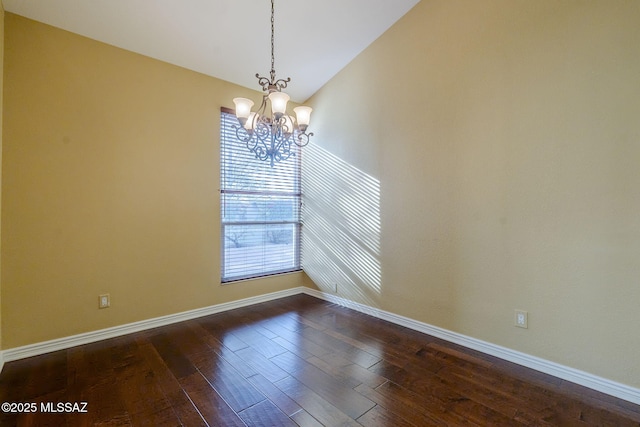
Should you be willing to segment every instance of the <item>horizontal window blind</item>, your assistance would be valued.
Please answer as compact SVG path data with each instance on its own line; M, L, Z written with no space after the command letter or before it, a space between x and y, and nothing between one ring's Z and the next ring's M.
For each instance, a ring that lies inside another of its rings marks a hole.
M284 161L274 164L273 169L268 161L259 160L236 135L237 120L234 114L223 110L221 114L221 190L222 282L226 282L243 279L300 270L300 205L301 201L300 182L300 149L293 144L294 155Z

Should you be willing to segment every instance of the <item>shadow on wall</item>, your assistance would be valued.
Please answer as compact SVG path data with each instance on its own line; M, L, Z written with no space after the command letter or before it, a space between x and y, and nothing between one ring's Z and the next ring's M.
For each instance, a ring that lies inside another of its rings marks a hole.
M303 156L302 188L303 192L302 265L308 275L322 291L338 294L349 299L372 306L378 306L382 289L380 255L380 182L315 144L311 144L305 148Z

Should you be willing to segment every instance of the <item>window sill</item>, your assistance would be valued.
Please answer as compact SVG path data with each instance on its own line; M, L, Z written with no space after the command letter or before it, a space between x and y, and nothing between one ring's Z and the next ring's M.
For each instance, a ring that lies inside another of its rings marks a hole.
M302 267L301 269L289 270L281 272L267 274L256 276L244 277L240 277L240 278L221 281L220 285L225 286L223 285L228 285L240 282L245 282L258 280L272 277L277 276L281 276L285 275L296 274L303 271Z

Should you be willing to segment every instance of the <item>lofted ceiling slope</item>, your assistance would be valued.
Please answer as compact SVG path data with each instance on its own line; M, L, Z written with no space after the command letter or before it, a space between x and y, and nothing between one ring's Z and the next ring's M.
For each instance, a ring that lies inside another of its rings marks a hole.
M256 90L260 89L255 78L256 73L267 76L270 69L270 0L2 0L6 11L122 48ZM291 77L292 81L287 89L293 100L302 102L306 100L416 4L420 0L275 0L275 68L278 78Z

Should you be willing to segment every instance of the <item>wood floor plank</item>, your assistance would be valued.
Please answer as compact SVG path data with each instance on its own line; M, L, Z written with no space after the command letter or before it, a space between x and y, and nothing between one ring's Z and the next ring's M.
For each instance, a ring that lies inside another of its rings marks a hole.
M282 338L294 342L301 338L300 332L307 327L289 316L282 315L272 321L266 322L263 324L264 328L276 335L276 336L271 339Z
M233 351L243 348L248 347L248 344L243 341L232 333L232 330L239 326L234 322L225 322L226 318L220 314L216 315L208 316L197 320L196 322L212 336L228 348Z
M282 427L296 427L296 423L283 413L269 400L265 400L240 412L239 415L248 426L263 427L271 427L275 426Z
M50 394L65 388L67 384L66 371L67 355L65 351L58 351L48 354L48 357L39 359L33 358L25 359L14 362L4 367L3 372L8 371L8 375L4 375L0 381L0 394L3 402L7 401L14 402L26 402L41 395Z
M176 378L180 378L188 376L196 372L196 369L182 350L182 348L175 345L173 343L166 334L160 333L149 338L149 340L166 365Z
M431 342L426 345L427 348L435 350L435 353L432 353L432 356L445 358L452 357L457 361L463 360L471 363L476 366L482 366L486 368L491 368L494 364L484 359L485 358L478 357L474 354L470 354L470 352L455 348L451 345L444 345L435 342ZM415 355L423 356L424 352L417 351Z
M265 319L262 324L264 328L272 332L277 336L283 336L286 332L284 331L297 332L306 326L302 323L301 323L298 315L287 312L280 312L280 313L270 318Z
M180 384L178 380L164 362L161 356L158 354L153 345L147 343L140 346L140 350L147 364L154 374L160 388L171 403L177 416L183 425L197 427L208 425L204 419Z
M396 393L391 392L389 388L381 388L373 389L363 384L354 389L390 412L401 418L405 419L418 425L432 425L436 426L461 425L474 425L463 419L447 414L442 415L426 405L423 399L409 392L403 391Z
M635 405L629 402L583 387L577 385L563 380L557 391L563 395L573 399L577 404L586 403L585 410L598 409L606 412L608 417L615 415L621 416L630 420L636 423L640 427L640 405Z
M229 363L240 374L245 378L249 378L259 373L259 371L242 359L236 353L231 351L227 348L223 346L223 347L216 351L215 353L219 355L222 359ZM247 350L252 351L249 346L248 348L242 350Z
M488 402L492 400L505 409L510 407L521 412L526 411L534 414L547 408L551 399L554 403L558 397L557 393L552 390L526 383L519 379L507 376L498 371L480 366L465 366L461 364L451 364L438 372L438 377L453 389L462 390L466 393L475 395Z
M286 337L280 336L272 340L288 351L304 359L314 356L319 357L334 353L330 348L323 347L303 337L299 331L294 336L288 335Z
M585 407L572 399L559 397L554 408L552 414L542 418L547 422L554 425L577 423L579 422L585 425L606 425L620 427L624 427L639 426L640 424L637 420L621 418L617 415L601 409L592 407Z
M28 413L23 421L24 425L37 426L66 426L72 421L82 425L88 425L89 419L88 414L84 413L80 414L68 414L63 412L53 411L43 411L40 409L42 404L46 404L49 402L60 402L64 395L65 395L64 390L59 390L49 394L40 396L30 401L36 404L38 409L34 412Z
M209 426L241 427L245 426L245 424L205 378L198 372L183 378L179 381L182 387Z
M280 389L304 409L308 413L325 426L360 426L360 424L319 395L292 377L288 377L276 383L276 385Z
M288 352L272 358L274 362L299 382L355 420L373 407L376 404L353 390L354 385L345 383L339 379L331 376L320 369L302 359Z
M235 354L258 373L258 372L267 379L272 382L276 382L288 376L289 374L261 354L253 351L250 349L243 349L235 352Z
M368 370L358 365L352 363L342 364L338 364L330 363L335 360L328 357L329 361L320 359L315 356L305 360L331 375L346 382L357 383L354 387L362 383L363 383L373 388L377 387L387 381L387 379Z
M514 364L305 295L297 295L26 359L6 363L0 375L0 400L7 402L87 402L88 414L44 413L0 413L0 426L26 426L218 426L274 425L325 426L521 426L640 426L640 406Z
M266 358L270 358L286 352L287 350L285 349L277 343L256 331L251 327L244 327L234 331L233 334L245 342L255 351L261 354Z
M180 348L181 352L186 355L195 354L208 351L211 349L207 343L205 337L195 332L192 327L192 321L190 321L166 326L168 327L163 328L163 332L172 344Z
M260 374L256 374L247 380L258 390L266 396L285 414L291 417L295 414L303 410L297 403L284 393L272 382L268 380Z
M453 379L447 377L446 372L440 371L438 375L442 385L450 388L454 391L461 395L466 396L479 403L521 423L528 424L536 423L541 424L547 424L540 420L539 411L546 408L535 409L535 405L528 405L529 400L524 397L521 399L516 395L511 395L504 393L499 393L495 391L457 377Z
M121 399L131 419L133 425L148 426L174 426L180 423L172 405L160 388L152 372L137 347L126 347L127 356L117 360L127 360L128 362L119 366L114 371Z
M423 427L428 425L421 421L418 425L407 420L379 405L377 405L357 419L358 422L363 425L369 427L385 427L389 426L398 427Z
M368 368L381 360L379 357L355 347L348 343L325 333L312 328L308 328L301 332L303 337L327 349L329 349L347 359L365 368Z
M87 402L87 408L90 419L89 425L102 425L127 426L132 425L131 417L122 399L114 369L112 351L119 347L117 340L107 340L67 350L68 356L68 400L74 402ZM117 366L123 366L123 362L119 362ZM122 354L121 350L116 352Z
M516 425L520 423L489 408L456 391L443 385L440 380L435 374L428 374L428 370L418 373L393 366L381 362L376 368L377 373L390 379L390 381L377 388L377 391L386 390L390 393L397 394L401 393L405 390L420 397L426 407L441 417L447 414L456 414L456 418L463 419L474 422L480 420L480 426L485 419L490 421L494 425ZM468 416L460 415L467 412ZM397 385L402 383L402 387Z
M307 412L305 410L301 410L291 415L291 418L298 426L303 427L324 427L324 425L317 420Z
M234 367L221 357L212 352L208 355L202 355L199 359L195 361L197 368L213 387L224 399L234 411L239 412L264 400L266 397L252 386Z
M197 321L190 321L186 323L192 333L196 335L208 346L210 350L217 351L224 347L227 348L218 338L214 336ZM239 348L246 348L246 343L245 345Z

